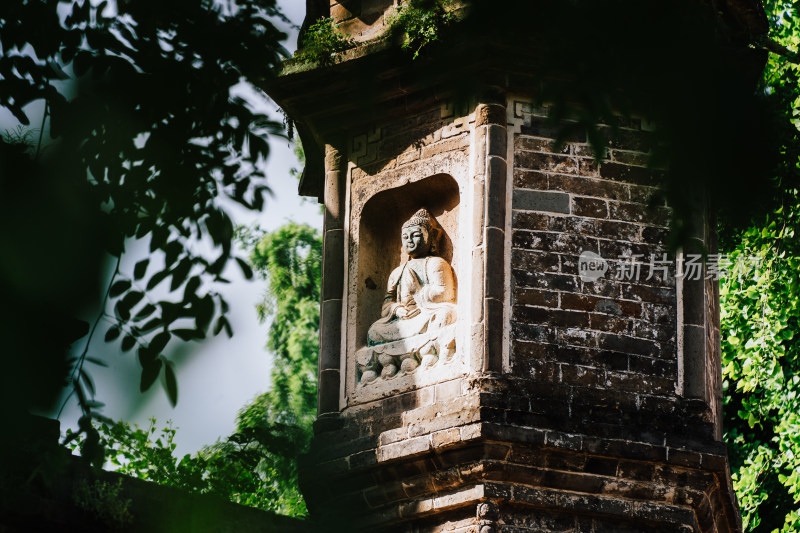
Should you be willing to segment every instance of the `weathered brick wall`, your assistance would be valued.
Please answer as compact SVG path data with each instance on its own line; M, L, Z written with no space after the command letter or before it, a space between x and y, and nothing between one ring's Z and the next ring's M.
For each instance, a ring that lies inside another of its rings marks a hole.
M624 422L619 405L633 406L633 415L647 404L669 410L679 396L677 345L678 320L674 258L670 257L669 276L654 268L650 278L649 259L664 260L669 210L662 206L648 209L648 202L661 175L646 168L648 135L637 120L628 121L611 141L605 159L597 165L583 133L571 135L563 148L556 152L551 144L557 133L546 124L545 109L536 109L526 102L515 102L510 111L510 122L516 129L512 146L514 155L511 254L511 339L510 366L514 375L555 386L554 394L571 397L567 410L580 398L614 404L615 422ZM609 271L597 281L581 281L578 270L578 256L588 250L609 261ZM639 255L639 279L617 279L625 258Z
M412 172L416 170L403 167L421 159L428 160L437 155L450 152L465 152L470 143L471 124L475 119L470 115L464 117L456 116L451 103L443 103L393 121L382 124L366 132L353 136L348 157L355 164L351 174L354 181L389 170Z

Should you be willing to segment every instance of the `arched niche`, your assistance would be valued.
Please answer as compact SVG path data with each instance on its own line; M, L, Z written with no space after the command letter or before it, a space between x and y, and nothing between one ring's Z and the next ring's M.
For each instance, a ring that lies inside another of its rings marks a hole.
M368 327L379 318L389 276L393 269L408 259L401 247L401 227L418 209L425 208L437 219L444 232L439 244L441 250L438 254L453 266L458 281L458 250L453 244L458 235L459 188L455 179L447 174L439 174L391 189L379 192L367 201L362 211L359 226L359 235L356 320L356 346L365 346Z

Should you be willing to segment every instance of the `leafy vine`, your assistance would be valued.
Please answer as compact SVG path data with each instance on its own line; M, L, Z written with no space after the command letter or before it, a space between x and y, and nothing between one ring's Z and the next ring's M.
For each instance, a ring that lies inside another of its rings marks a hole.
M413 59L417 58L423 49L440 38L444 29L451 25L457 19L452 10L453 0L410 0L405 4L401 4L388 19L391 35L403 34L402 49L413 51Z

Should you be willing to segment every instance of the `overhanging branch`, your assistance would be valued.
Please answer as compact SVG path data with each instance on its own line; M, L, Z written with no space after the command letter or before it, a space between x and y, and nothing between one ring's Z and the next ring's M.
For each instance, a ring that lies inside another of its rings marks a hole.
M753 44L763 49L780 56L792 63L796 64L800 64L800 52L791 49L775 41L766 35L760 35L755 37Z

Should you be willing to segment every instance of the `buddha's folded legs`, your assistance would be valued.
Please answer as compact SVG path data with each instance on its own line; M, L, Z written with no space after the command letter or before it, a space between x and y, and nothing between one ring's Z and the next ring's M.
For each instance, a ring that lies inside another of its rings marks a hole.
M374 345L381 344L415 336L426 331L432 315L428 313L421 313L413 318L405 319L396 319L385 323L377 322L370 327L368 333L368 340L369 344Z

